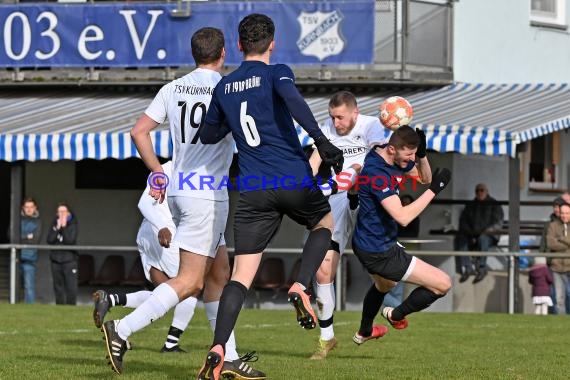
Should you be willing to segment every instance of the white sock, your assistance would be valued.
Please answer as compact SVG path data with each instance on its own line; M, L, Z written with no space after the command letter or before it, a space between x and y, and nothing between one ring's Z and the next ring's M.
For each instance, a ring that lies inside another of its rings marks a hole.
M318 310L319 315L318 316L319 320L326 321L333 317L333 313L335 308L335 291L333 283L325 284L321 284L317 283L316 292L318 303L322 304L322 308L320 304ZM320 328L320 338L323 340L331 340L334 336L334 332L333 323L329 326Z
M224 361L231 361L238 360L239 356L236 349L236 344L235 337L233 329L225 346L225 354ZM206 314L211 326L212 331L215 331L217 315L219 305L219 301L204 303Z
M132 308L136 308L149 298L152 293L153 292L149 291L145 290L146 291L141 291L133 293L130 293L126 294L126 303L124 307Z
M172 287L166 283L162 283L152 293L150 297L132 312L118 322L117 327L117 332L121 339L126 340L133 333L142 329L163 316L173 307L179 302L178 296Z
M195 309L197 301L197 298L193 297L189 297L175 306L173 318L171 325L183 331L186 329L194 314Z

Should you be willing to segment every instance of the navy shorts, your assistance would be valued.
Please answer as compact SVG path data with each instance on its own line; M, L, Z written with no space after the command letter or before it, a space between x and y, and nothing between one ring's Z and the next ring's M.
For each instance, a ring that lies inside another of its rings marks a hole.
M377 275L396 282L406 279L411 265L415 258L406 252L403 247L398 244L394 244L391 248L383 252L373 253L361 250L354 246L353 247L353 251L361 263L370 274Z

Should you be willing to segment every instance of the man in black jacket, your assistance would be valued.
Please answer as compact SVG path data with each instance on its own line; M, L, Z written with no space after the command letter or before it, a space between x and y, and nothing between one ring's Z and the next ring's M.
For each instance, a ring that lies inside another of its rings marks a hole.
M475 197L472 202L468 203L461 214L459 224L459 232L455 239L455 250L462 251L489 251L492 246L496 245L498 241L497 230L502 227L504 214L502 208L493 197L490 196L487 186L482 183L478 183L475 188ZM463 282L467 280L471 274L476 274L473 283L480 282L487 275L486 256L478 256L472 258L468 256L456 256L456 264L458 271L461 275L459 282ZM475 267L473 269L472 260Z
M47 243L53 245L61 245L63 249L52 250L50 256L54 289L56 304L67 304L74 305L76 304L78 288L77 282L78 268L78 254L75 250L65 249L64 245L75 245L77 240L78 226L77 220L69 208L65 203L59 203L56 216L47 235Z

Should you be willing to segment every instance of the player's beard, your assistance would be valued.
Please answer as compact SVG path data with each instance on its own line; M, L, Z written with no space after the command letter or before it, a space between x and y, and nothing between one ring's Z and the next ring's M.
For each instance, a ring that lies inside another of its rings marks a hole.
M340 136L345 136L349 134L354 128L356 124L356 117L354 117L350 122L348 126L342 131L339 131L337 128L337 134Z
M394 163L400 168L405 169L410 161L410 159L405 158L397 152L396 153L394 157Z

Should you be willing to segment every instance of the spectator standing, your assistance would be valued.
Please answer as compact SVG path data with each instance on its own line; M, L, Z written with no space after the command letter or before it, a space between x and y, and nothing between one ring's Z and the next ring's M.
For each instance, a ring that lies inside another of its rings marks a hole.
M529 272L529 282L532 286L532 300L535 307L535 314L540 315L547 315L549 306L550 307L554 305L550 296L550 287L553 282L553 277L546 263L546 258L542 257L536 257L534 263Z
M77 219L71 211L68 205L64 203L60 203L57 208L57 214L47 234L47 243L51 245L57 245L62 247L56 250L52 250L50 254L55 300L58 305L65 304L72 305L76 305L78 287L77 283L78 267L78 253L74 250L64 247L67 245L75 245L77 241L78 227Z
M553 210L548 220L545 224L541 235L541 239L540 243L539 252L549 252L547 245L547 234L550 223L555 220L559 220L560 212L560 206L565 203L566 203L562 197L556 197L553 202ZM555 288L552 283L550 286L550 296L552 300L556 300L556 293ZM549 314L558 314L558 312L555 301L549 308ZM552 274L550 267L549 269L550 273Z
M570 253L570 237L569 233L570 213L570 205L566 203L560 206L560 215L559 219L552 221L549 226L547 234L547 247L552 252L557 252L566 254ZM564 313L566 310L566 303L567 299L570 294L570 258L553 257L551 261L551 268L553 272L553 276L556 295L556 306L559 313Z
M42 226L36 201L33 198L29 197L24 199L21 212L21 244L38 244L40 240L42 231ZM24 291L24 303L35 303L35 284L36 270L38 257L38 253L37 249L27 248L21 250L20 261L20 265L22 284Z

